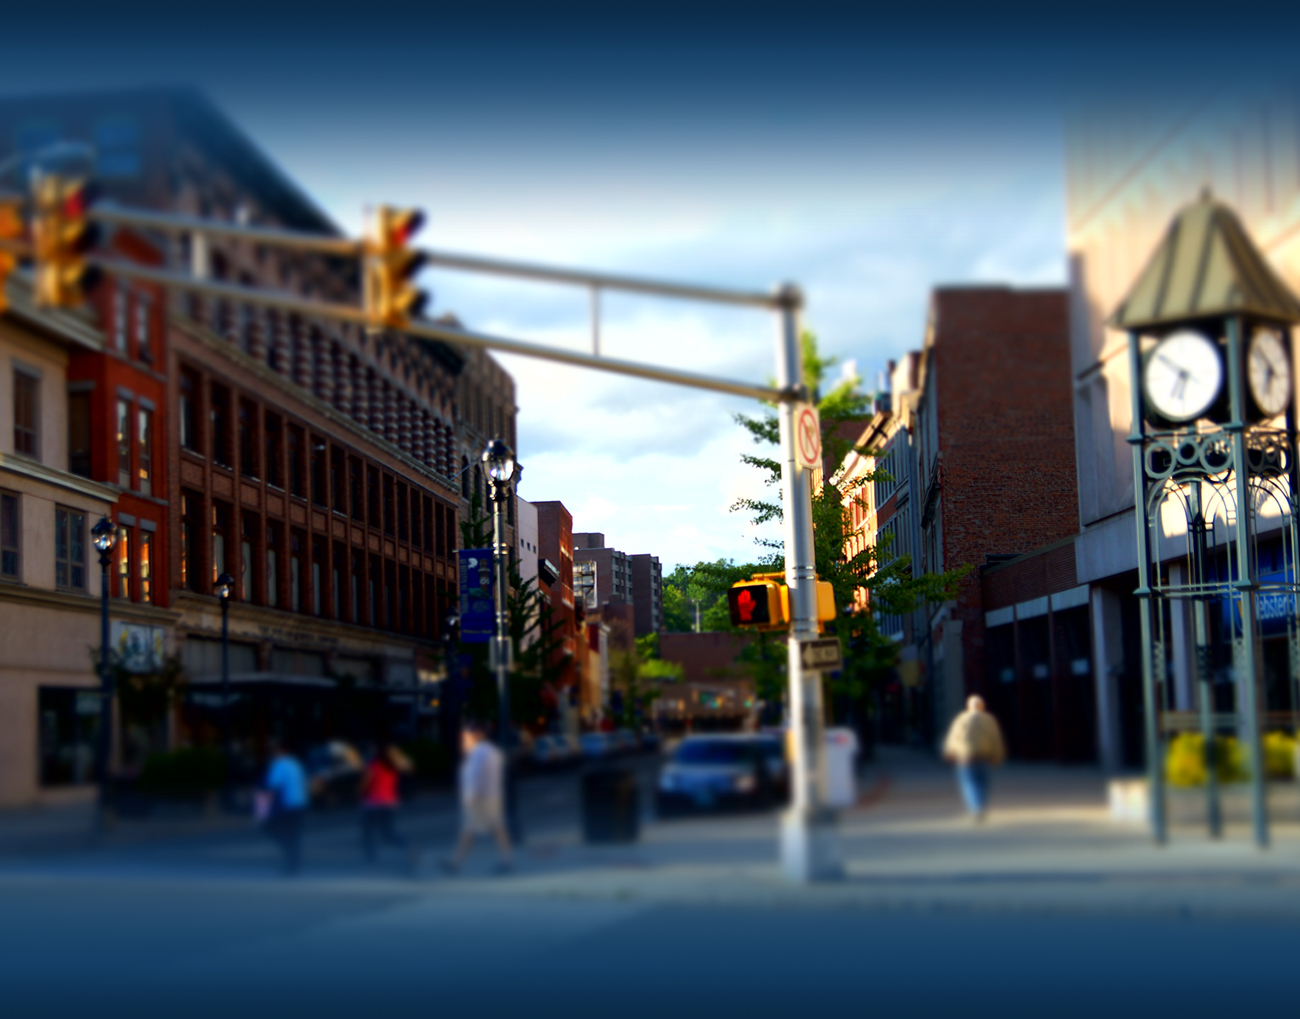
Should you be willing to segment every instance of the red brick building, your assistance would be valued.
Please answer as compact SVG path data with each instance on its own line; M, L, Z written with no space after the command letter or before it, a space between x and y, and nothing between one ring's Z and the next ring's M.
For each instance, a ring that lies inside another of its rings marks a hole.
M981 571L1078 533L1078 522L1067 295L1062 289L1016 290L1005 287L945 287L933 292L921 366L913 442L920 514L919 566L929 572L971 567L955 600L929 609L921 635L920 659L925 663L937 735L969 692L983 692L1002 708L1013 750L1040 757L1046 745L1027 731L1044 725L1039 713L1007 710L1018 698L1006 692L1006 684L1041 682L1050 677L1015 674L1008 681L1001 671L991 683Z

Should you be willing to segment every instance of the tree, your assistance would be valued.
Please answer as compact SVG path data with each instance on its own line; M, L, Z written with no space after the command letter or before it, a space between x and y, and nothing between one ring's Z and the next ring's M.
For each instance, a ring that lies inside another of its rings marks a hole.
M845 502L864 485L891 479L878 468L840 486L827 477L811 493L816 573L820 579L831 583L840 616L827 627L840 638L845 665L830 690L858 703L897 663L898 645L879 630L878 616L907 614L927 603L955 598L960 579L969 571L969 566L938 574L912 575L910 555L886 558L887 546L869 546L847 558L844 552L853 530L851 513ZM826 372L837 360L819 355L815 335L803 334L803 379L821 416L824 456L837 465L852 451L870 458L875 452L840 436L841 427L869 419L870 396L859 391L857 379L845 379L823 396L819 390ZM750 433L756 444L772 446L779 442L778 419L774 408L759 416L737 415L736 421ZM780 501L741 499L731 506L733 511L748 511L755 525L783 519ZM742 461L763 471L767 486L780 486L781 464L769 455L743 455ZM761 538L755 541L768 551L759 559L764 569L773 572L785 570L783 542ZM860 590L867 591L865 606L856 597Z

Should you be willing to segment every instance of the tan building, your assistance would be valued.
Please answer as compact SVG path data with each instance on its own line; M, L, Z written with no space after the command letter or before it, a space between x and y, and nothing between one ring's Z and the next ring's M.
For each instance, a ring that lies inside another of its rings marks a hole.
M102 516L113 516L116 490L69 471L67 367L72 353L103 349L104 337L86 315L34 310L26 281L16 277L8 283L9 308L0 317L0 403L5 419L0 425L0 806L31 805L91 795L99 714L98 682L90 653L100 645L101 571L89 532ZM131 631L161 634L174 620L174 614L154 606L111 601L112 639Z

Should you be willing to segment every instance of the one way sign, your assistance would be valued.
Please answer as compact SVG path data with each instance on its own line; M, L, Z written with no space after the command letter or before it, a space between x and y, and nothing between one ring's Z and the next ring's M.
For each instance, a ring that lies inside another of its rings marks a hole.
M836 637L802 642L800 648L802 668L806 671L836 671L842 667L842 659L840 643Z

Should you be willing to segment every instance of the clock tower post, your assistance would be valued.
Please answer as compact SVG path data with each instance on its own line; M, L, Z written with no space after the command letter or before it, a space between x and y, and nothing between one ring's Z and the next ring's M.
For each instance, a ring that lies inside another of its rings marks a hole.
M1206 194L1180 211L1139 278L1108 324L1127 332L1132 406L1131 448L1133 460L1144 727L1151 832L1157 844L1167 841L1165 758L1170 738L1201 736L1208 831L1221 834L1218 777L1236 778L1224 734L1234 730L1244 747L1251 788L1254 841L1263 848L1269 840L1262 733L1269 711L1264 679L1263 614L1273 636L1286 636L1285 688L1293 715L1300 707L1300 587L1297 583L1297 406L1293 383L1292 328L1300 319L1300 302L1272 270L1230 208ZM1190 654L1196 679L1196 710L1173 710L1166 677L1171 654ZM1188 626L1173 626L1175 612Z

